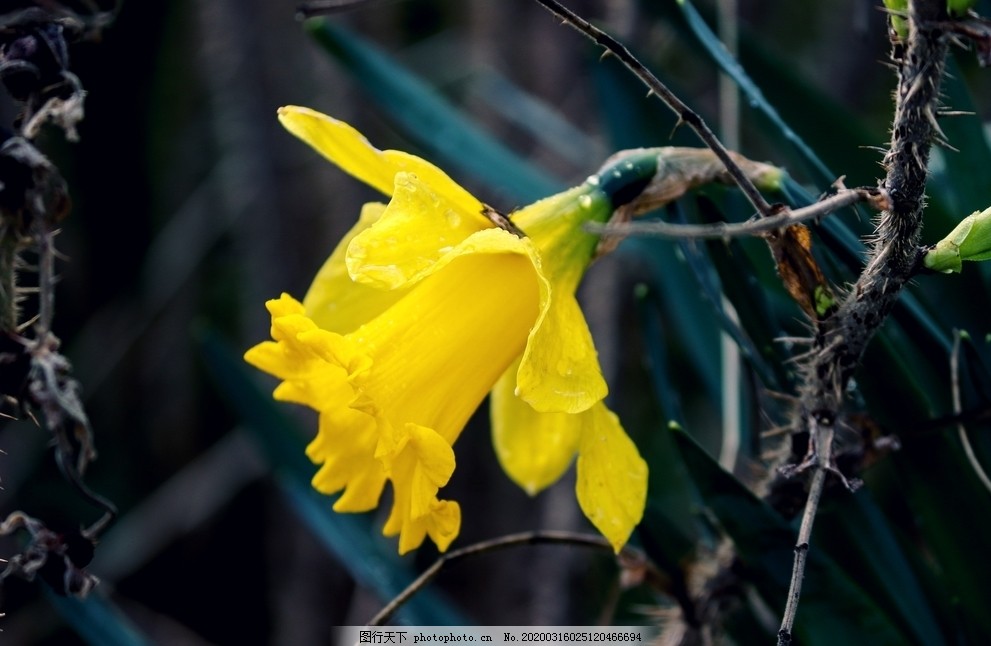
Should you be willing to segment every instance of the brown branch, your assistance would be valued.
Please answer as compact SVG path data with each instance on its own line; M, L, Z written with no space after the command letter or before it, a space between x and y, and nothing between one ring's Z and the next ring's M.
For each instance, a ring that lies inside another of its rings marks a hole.
M588 230L605 236L649 236L672 239L725 239L739 237L757 236L779 230L795 224L820 219L840 209L862 202L869 202L877 208L890 202L885 191L875 188L861 187L852 189L843 189L836 193L808 206L755 220L739 223L686 224L663 222L619 222L604 224L588 224Z
M786 605L778 635L778 646L786 646L791 643L791 634L799 603L807 556L809 552L812 529L826 478L827 470L819 467L814 473L800 527L795 549L793 568Z
M467 557L511 547L544 544L551 544L581 546L613 552L611 544L601 536L561 531L532 531L507 535L473 544L441 556L415 580L368 621L368 626L383 625L397 611L440 573L444 566L451 562ZM627 545L616 557L624 564L634 564L646 569L648 582L663 579L662 575L640 550Z
M800 402L792 428L809 433L811 451L805 462L814 465L818 479L825 470L832 470L829 447L835 427L843 413L843 394L870 340L891 311L903 287L916 271L920 254L919 240L924 206L924 194L930 148L939 133L935 125L941 84L948 47L944 32L935 26L945 15L945 2L938 0L912 0L909 11L910 29L904 49L893 57L898 75L890 149L884 159L887 174L881 185L891 198L891 207L881 213L867 266L847 296L833 315L818 322L813 348L802 364L803 383L800 389ZM802 573L797 571L793 576L789 604L779 635L779 644L789 643ZM810 495L809 507L818 504ZM816 454L814 446L822 450L823 454Z
M555 0L535 0L550 12L616 57L636 76L648 87L649 91L660 99L675 113L679 120L679 125L683 123L689 125L706 145L715 153L747 198L762 217L770 216L774 211L751 181L732 159L728 151L698 114L693 111L670 90L627 49L624 45L559 3Z
M807 367L803 398L807 415L820 411L838 413L844 388L871 338L893 307L902 288L916 270L920 251L919 236L921 230L924 192L931 143L936 134L933 125L947 48L943 33L916 27L912 29L904 55L896 62L900 68L890 150L884 160L888 173L881 186L890 196L891 208L882 212L867 266L835 315L820 326L818 348ZM916 24L925 24L941 14L944 4L936 0L921 0L912 5L912 18Z

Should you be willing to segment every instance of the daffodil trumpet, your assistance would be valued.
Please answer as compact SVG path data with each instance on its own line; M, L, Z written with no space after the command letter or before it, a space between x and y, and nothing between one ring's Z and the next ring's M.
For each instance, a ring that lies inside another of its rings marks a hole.
M460 504L437 497L455 470L454 445L472 412L490 395L493 443L504 472L531 495L554 483L576 462L576 498L584 514L618 551L641 519L646 499L648 468L617 418L602 402L608 391L588 328L574 294L596 250L598 238L584 229L587 222L605 222L618 209L650 196L668 156L663 149L644 149L613 160L583 184L504 215L485 205L431 163L401 151L376 149L350 125L306 108L284 107L278 113L285 127L343 170L383 193L390 202L365 204L358 221L322 266L301 303L287 294L266 304L272 317L271 338L246 351L246 361L282 380L274 392L276 399L300 403L319 411L318 431L306 453L319 466L312 483L321 493L340 494L333 506L337 512L360 512L377 508L387 483L392 489L392 507L382 533L398 537L400 553L417 548L427 536L443 552L460 530Z

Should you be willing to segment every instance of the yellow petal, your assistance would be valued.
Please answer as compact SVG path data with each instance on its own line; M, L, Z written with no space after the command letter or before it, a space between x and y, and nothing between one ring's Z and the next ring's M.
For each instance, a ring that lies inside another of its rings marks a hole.
M353 238L379 220L386 207L380 203L364 204L359 220L340 242L316 275L303 301L306 314L321 328L343 334L351 331L380 314L397 301L405 292L401 290L386 291L354 282L348 273L345 260L348 245Z
M519 360L502 375L490 395L493 441L496 454L504 471L530 495L534 495L559 479L571 464L577 451L582 427L582 414L574 415L563 413L539 413L514 394Z
M280 299L268 301L266 305L272 314L271 333L274 341L265 341L249 349L244 356L245 360L252 365L281 379L305 379L315 371L321 370L323 364L312 347L299 341L299 335L314 331L315 325L302 314L302 305L286 293Z
M410 515L414 520L431 512L431 503L435 501L439 488L447 484L455 468L455 455L453 449L441 436L431 429L413 424L408 425L410 433L410 450L417 456L411 480L412 495L410 503Z
M491 227L491 223L481 215L482 205L476 202L474 210L468 211L418 176L410 173L400 172L395 175L395 190L393 198L379 221L353 238L347 250L346 263L351 276L355 281L384 289L393 289L414 283L430 273L435 263L474 233Z
M465 210L481 212L478 201L440 169L425 160L401 151L389 150L381 151L372 146L363 135L346 123L305 107L287 106L279 108L278 115L284 127L343 170L386 195L392 195L396 173L405 171L415 173L427 184Z
M341 512L359 512L371 510L377 506L386 481L386 474L382 464L373 456L376 444L375 419L349 408L342 406L321 414L319 431L316 437L307 447L306 454L314 463L322 465L312 479L312 486L321 493L332 494L344 489L344 494L334 503L334 510Z
M266 308L270 313L274 321L276 318L293 314L303 314L305 310L302 305L287 293L282 293L279 299L272 299L266 302Z
M440 552L445 552L459 532L461 520L461 509L456 501L437 500L432 504L430 513L416 520L410 520L402 525L390 524L392 516L382 531L385 536L393 536L399 533L399 554L405 554L421 545L424 539L428 535L435 544Z
M429 515L423 520L418 522L425 524L427 533L435 544L440 552L445 552L459 532L461 520L461 510L457 502L443 500L434 504Z
M618 552L627 541L634 528L641 520L646 498L648 468L633 443L622 429L616 416L600 402L586 413L590 416L581 438L577 468L576 494L583 512Z
M467 243L479 253L452 252L436 264L442 268L414 288L384 314L347 336L356 340L375 361L363 390L377 405L381 414L400 430L408 421L435 430L452 445L466 422L506 368L522 353L530 329L537 316L539 295L532 261L526 253L496 253L500 250L531 251L531 245L498 228L475 233Z
M443 552L457 534L460 527L460 509L456 502L438 500L436 496L439 487L446 483L454 469L454 454L450 446L434 431L408 423L401 433L408 438L399 454L391 457L390 479L393 484L393 507L383 530L384 536L400 535L399 550L401 554L419 546L428 534Z
M538 411L576 413L586 410L607 395L608 388L602 375L592 337L576 299L569 291L554 289L530 335L517 377L517 395Z
M607 394L607 387L603 378L590 332L574 295L583 274L594 254L598 239L584 230L584 224L593 221L604 221L612 213L608 197L592 185L586 184L539 201L522 209L513 216L514 221L527 233L539 250L541 275L550 285L550 296L542 303L541 314L530 336L517 379L518 395L538 411L576 413L587 409Z

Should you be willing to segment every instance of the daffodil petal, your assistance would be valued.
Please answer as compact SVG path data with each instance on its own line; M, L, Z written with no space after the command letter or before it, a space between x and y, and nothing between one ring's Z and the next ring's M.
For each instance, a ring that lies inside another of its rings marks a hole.
M481 204L473 211L467 211L446 195L415 174L400 172L395 175L395 189L392 200L379 220L371 227L358 234L349 244L346 256L346 264L351 277L357 282L383 289L395 289L413 284L431 272L434 264L457 245L478 231L491 227L491 223L481 215Z
M444 172L432 164L420 158L401 151L391 150L382 151L372 146L362 134L348 124L308 108L296 106L284 106L278 110L279 120L287 130L308 144L323 156L346 172L386 195L392 195L396 172L414 172L426 183L466 211L480 211L480 205L477 199L455 182Z
M382 157L382 152L372 146L362 134L348 124L308 108L295 106L285 106L278 109L278 117L283 126L291 133L308 144L327 159L351 175L386 195L391 195L393 180L396 168Z
M461 512L459 504L453 501L442 500L433 505L430 515L426 517L426 529L427 533L440 552L445 552L459 533L461 520Z
M460 253L457 249L436 264L443 269L421 282L386 313L350 334L375 360L363 391L374 400L382 415L399 427L410 421L434 429L452 445L466 422L507 367L522 354L531 327L538 316L540 295L533 266L532 245L496 228L480 232L464 243L479 253Z
M416 520L409 520L401 525L396 524L390 527L388 522L382 533L387 536L392 536L396 534L400 535L398 550L400 555L405 554L421 545L425 537L429 536L436 545L439 552L445 552L450 544L459 533L461 521L461 510L457 502L444 500L438 500L432 503L430 513Z
M529 494L534 495L559 479L573 462L582 432L582 414L574 415L563 413L540 413L515 395L516 375L519 365L519 360L501 376L490 395L493 443L497 457L505 473Z
M320 417L320 430L312 442L307 446L306 454L313 462L322 465L312 479L312 486L321 493L332 494L344 489L344 494L333 504L336 512L361 512L373 509L378 505L387 477L382 464L373 457L376 439L374 419L362 413L346 407L339 407L331 413L323 413Z
M282 293L279 299L272 299L266 302L266 307L273 319L273 324L276 318L286 316L293 314L304 314L305 311L301 303L286 293ZM273 338L279 339L273 336Z
M377 222L387 207L383 203L368 203L363 207L358 221L340 242L318 272L303 301L306 314L322 329L344 334L355 330L363 323L374 318L394 304L406 292L402 290L383 290L353 281L348 273L345 260L348 245L354 237Z
M410 514L412 518L417 519L431 512L431 503L435 500L439 488L447 484L455 468L455 455L451 446L433 429L409 423L410 439L410 448L416 456L416 462L411 480L412 494L410 505Z
M587 412L589 416L580 442L577 469L576 491L579 504L585 515L606 538L618 553L642 517L646 499L648 469L633 443L622 429L616 416L599 402Z
M302 314L302 305L286 293L281 298L269 301L265 304L272 314L271 336L275 340L262 342L251 348L244 355L245 360L252 365L281 379L288 380L305 379L321 369L322 363L312 347L299 341L299 336L315 329L315 325Z
M313 479L314 488L329 494L345 491L334 507L340 511L365 511L377 506L387 474L374 453L378 442L378 424L376 419L346 404L356 396L353 384L370 366L371 360L348 338L319 328L302 313L303 305L284 293L280 299L269 301L267 306L272 315L272 335L277 341L260 343L244 355L251 364L284 379L274 392L275 398L309 405L320 412L320 430L306 451L315 462L323 463Z
M576 299L570 291L553 289L550 300L545 302L540 316L530 335L517 376L517 395L538 411L574 413L586 410L606 396L608 388L602 375L592 337Z
M460 530L460 508L455 502L438 500L436 496L439 487L446 483L454 469L454 454L450 446L433 430L408 423L398 434L407 437L399 454L385 458L392 465L389 469L394 493L391 513L383 528L383 535L390 536L399 534L399 550L401 554L417 548L428 534L441 551L445 550Z

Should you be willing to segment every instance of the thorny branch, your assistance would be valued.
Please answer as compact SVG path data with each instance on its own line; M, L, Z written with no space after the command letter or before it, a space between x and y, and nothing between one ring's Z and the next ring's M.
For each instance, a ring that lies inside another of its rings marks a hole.
M816 469L815 479L823 479L826 470L834 469L830 453L832 439L843 418L844 391L870 340L889 314L905 284L916 272L921 251L919 246L930 145L941 136L936 122L942 77L948 45L945 33L937 24L946 18L945 2L938 0L913 0L909 13L910 27L907 42L895 48L894 61L898 76L890 148L883 161L887 173L881 185L891 199L891 207L881 213L866 268L832 316L817 322L812 348L802 361L803 382L792 428L809 434L810 451L803 463ZM803 572L795 572L778 639L779 644L790 644ZM810 492L802 527L810 535L811 525L821 490ZM807 541L800 539L796 550L808 550Z
M814 519L827 475L833 473L850 488L854 487L835 466L833 442L838 429L844 427L844 392L872 337L886 319L906 282L918 271L923 251L919 244L929 155L932 143L946 143L938 125L940 88L947 52L948 33L975 41L982 64L991 63L991 26L971 12L965 20L948 20L944 0L909 0L907 40L894 44L892 57L898 76L890 146L883 160L887 173L877 190L874 205L882 210L864 271L844 299L823 309L806 307L815 331L810 351L798 358L802 381L791 427L795 434L808 436L808 452L800 464L785 468L783 475L790 476L812 468L813 476L800 528L788 599L778 636L778 644L790 644ZM625 47L554 0L537 0L540 4L617 57L678 115L680 122L689 124L727 167L728 171L766 222L694 226L659 223L616 224L602 228L601 232L619 234L646 233L668 237L721 238L765 232L777 260L784 240L773 238L788 225L824 216L833 209L836 202L859 201L870 195L842 192L813 206L779 215L766 203L702 120L650 73ZM799 287L824 287L810 259L810 270Z
M535 0L557 17L605 49L607 53L615 56L657 96L675 113L679 120L679 125L683 123L691 127L699 137L717 156L761 217L766 217L774 214L774 207L768 204L754 184L738 166L730 154L701 117L691 109L668 88L621 43L602 31L555 0Z

